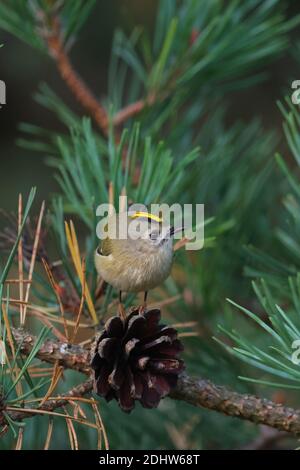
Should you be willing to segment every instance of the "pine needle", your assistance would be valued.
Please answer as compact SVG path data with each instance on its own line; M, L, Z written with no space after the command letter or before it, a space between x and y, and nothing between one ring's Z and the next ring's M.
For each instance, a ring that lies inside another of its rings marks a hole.
M164 300L159 302L151 303L148 306L148 308L161 308L164 306L170 305L171 304L175 302L181 298L181 295L176 295L172 297L170 297Z
M55 294L58 302L64 327L65 336L67 340L66 342L69 342L68 329L65 316L64 307L60 297L60 291L58 287L59 287L54 278L51 270L46 260L43 257L42 261L50 282L50 283Z
M71 343L74 343L79 328L81 315L82 313L84 304L85 296L86 277L85 260L83 260L82 263L83 277L82 288L82 292L80 304L76 320L75 324L71 341Z
M4 322L6 329L7 338L14 362L16 361L16 352L14 344L14 342L11 330L7 312L5 304L2 304L2 310ZM20 381L16 386L16 392L18 396L22 396L22 387ZM10 366L11 374L14 380L16 380L16 378L19 372L17 367L13 370Z
M199 333L197 332L184 332L182 333L178 333L178 337L195 337L199 336Z
M188 321L190 322L185 322L175 323L171 325L171 327L176 328L182 328L195 327L199 324L195 321Z
M61 365L60 367L58 361L56 361L55 364L53 371L52 376L51 382L47 392L46 393L39 406L42 407L44 403L48 400L49 397L54 391L64 371L64 369Z
M87 417L82 408L79 404L72 400L69 401L69 402L74 408L74 417L76 417L77 418L79 414L80 414L82 418L87 419Z
M111 216L112 214L112 208L114 205L114 187L112 182L110 180L109 185L109 192L108 196L109 208L109 214L107 215Z
M126 208L126 200L125 198L127 194L126 191L126 187L124 186L121 191L121 193L120 195L122 199L121 198L121 203L119 209L120 214L121 212L125 212Z
M22 448L24 432L24 428L20 427L22 428L19 428L18 436L16 445L15 450L21 450Z
M19 299L10 298L2 297L3 302L4 301L7 301L13 304L17 304L28 305L28 302L19 300Z
M76 418L70 415L66 415L62 413L51 411L33 408L23 408L10 406L6 406L6 411L20 412L25 413L32 414L37 414L53 416L61 417L65 419L66 417L72 420L80 423L88 427L95 429L97 429L97 425L84 420L80 418Z
M53 432L54 422L53 418L51 417L49 417L49 422L46 439L44 447L44 450L49 450L51 440Z
M101 429L103 435L105 447L105 450L109 450L109 443L107 435L102 418L101 417L96 401L93 398L91 399L92 403L92 407L94 411L96 419L96 422L98 422L99 431L99 433ZM101 445L101 436L99 436L98 441L98 450L100 450L102 446Z
M65 418L68 430L71 449L72 450L78 450L78 441L76 433L72 422L70 419L70 418L67 417ZM67 407L63 407L63 408L65 412L67 416L68 414L66 408Z
M6 349L4 341L1 338L0 341L0 365L3 366L6 364ZM7 372L9 372L8 370Z
M22 241L22 237L20 237L20 240L18 246L18 264L19 286L19 293L20 301L23 301L24 288L23 279L23 254ZM21 233L22 215L22 196L23 195L19 194L18 209L18 231L19 235ZM24 315L24 309L22 304L20 304L20 324L22 324L22 320Z
M95 309L90 293L88 286L84 278L83 266L81 260L78 242L73 222L70 220L70 228L67 222L65 222L65 228L67 240L72 259L78 276L83 287L84 283L85 298L88 308L90 314L95 324L99 323L98 321Z
M4 425L2 429L0 431L0 438L4 436L9 429L9 427L6 423L6 425Z
M40 309L40 308L36 306L32 306L29 304L28 308L32 310L27 314L35 316L47 317L51 323L51 324L54 323L63 324L63 320L61 318L55 317L52 313L48 313L46 309ZM75 321L73 320L65 319L66 323L68 327L74 327L76 324L76 319ZM92 328L91 324L81 323L79 323L79 327L82 328L88 329L92 329Z
M8 317L5 304L3 302L2 307L2 312L5 326L6 330L7 337L12 354L14 360L15 360L16 352L15 350L13 338Z
M41 207L39 216L36 229L33 247L32 253L29 270L28 280L32 282L32 279L34 268L36 257L38 246L41 230L41 226L45 207L45 203L43 200ZM26 318L27 305L25 303L24 309L22 313L21 324L21 326L24 326ZM25 302L28 303L30 291L31 284L30 283L26 285Z
M56 336L58 340L65 343L69 341L68 340L67 337L60 332L57 328L53 326L52 321L49 320L46 316L39 312L31 312L30 313L39 318L40 321L45 325L51 328L52 333ZM61 323L62 321L64 324L63 320L59 322Z

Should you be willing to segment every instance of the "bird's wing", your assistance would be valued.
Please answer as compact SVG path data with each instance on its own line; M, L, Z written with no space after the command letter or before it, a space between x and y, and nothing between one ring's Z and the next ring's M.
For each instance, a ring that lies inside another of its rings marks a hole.
M112 243L110 239L108 238L106 238L101 241L99 246L98 249L98 253L103 256L109 256L112 252Z

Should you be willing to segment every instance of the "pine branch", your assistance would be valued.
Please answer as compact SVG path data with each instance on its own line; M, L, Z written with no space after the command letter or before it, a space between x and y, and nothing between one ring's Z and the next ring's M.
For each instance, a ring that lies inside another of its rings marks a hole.
M155 94L151 94L148 98L139 100L126 106L115 114L113 121L113 123L116 127L120 125L129 119L135 116L144 110L146 106L150 106L154 104L156 100Z
M107 135L108 127L108 118L105 110L94 96L78 74L74 69L66 52L61 38L60 23L58 18L54 18L52 22L52 29L50 33L48 33L46 39L49 53L55 61L61 76L78 101L94 120L105 135Z
M61 38L60 24L59 17L52 19L52 29L50 34L48 34L46 40L49 53L56 63L58 69L62 78L65 82L78 101L94 120L97 124L102 132L106 136L108 132L108 117L105 110L94 96L82 79L74 69L68 56ZM113 123L115 126L119 126L129 119L135 116L145 109L146 106L150 106L154 104L156 100L155 95L152 94L146 98L139 100L123 108L114 116Z
M113 121L114 125L118 126L128 119L132 117L133 117L139 113L145 108L147 101L141 100L139 100L134 103L130 104L119 111L114 117Z
M277 429L295 434L300 433L300 410L298 410L275 403L269 400L251 395L238 393L230 390L225 387L216 385L208 380L185 376L182 376L178 382L176 389L170 395L171 398L184 401L198 407L202 407L217 411L229 416L241 418L259 424L264 424Z
M40 360L48 363L55 364L57 361L66 368L76 370L85 374L90 374L89 359L89 352L88 350L76 345L71 345L53 340L46 340L41 347L36 355ZM12 328L13 335L15 340L18 345L21 345L21 352L26 355L30 355L29 354L36 341L36 337L21 329Z
M181 400L198 407L202 407L222 413L229 416L236 417L253 422L257 424L264 424L280 430L296 434L300 433L300 411L292 408L277 404L269 400L246 394L242 394L229 390L225 387L216 385L208 380L182 375L179 380L176 389L170 393L170 397L177 400ZM70 368L88 374L91 372L89 364L89 352L79 346L72 346L52 340L47 340L41 347L36 355L40 360L50 363L57 361L66 368ZM29 354L36 340L34 336L22 330L12 329L16 343L21 346L21 350L25 355Z

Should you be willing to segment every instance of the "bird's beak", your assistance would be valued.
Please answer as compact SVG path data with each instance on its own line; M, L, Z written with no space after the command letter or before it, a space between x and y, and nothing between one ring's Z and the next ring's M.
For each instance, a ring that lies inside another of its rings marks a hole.
M175 234L181 232L185 231L184 230L184 227L182 226L183 227L179 227L175 229L174 225L173 227L172 225L169 230L169 236L171 237Z

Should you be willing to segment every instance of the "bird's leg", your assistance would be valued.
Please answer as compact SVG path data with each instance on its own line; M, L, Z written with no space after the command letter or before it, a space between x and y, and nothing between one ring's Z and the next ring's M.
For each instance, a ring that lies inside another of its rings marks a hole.
M122 291L119 291L119 315L123 321L124 320L126 319L126 314L122 301Z
M147 303L147 299L148 291L145 291L144 293L144 297L143 304L140 306L139 311L140 314L144 313L146 309Z

